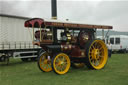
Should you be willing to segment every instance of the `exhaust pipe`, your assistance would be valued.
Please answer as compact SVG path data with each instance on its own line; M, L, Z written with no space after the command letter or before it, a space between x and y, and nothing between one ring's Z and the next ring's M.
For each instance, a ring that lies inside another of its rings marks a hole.
M55 0L51 0L51 7L52 11L51 9L52 15L52 19L57 19L57 1Z

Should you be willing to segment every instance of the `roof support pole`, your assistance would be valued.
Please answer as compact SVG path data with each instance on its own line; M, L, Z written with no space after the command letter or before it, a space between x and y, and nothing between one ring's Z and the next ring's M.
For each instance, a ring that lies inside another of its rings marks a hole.
M102 29L102 38L104 41L104 29Z
M34 27L32 27L33 31L33 43L34 41Z
M42 41L42 37L41 26L40 27L40 43Z

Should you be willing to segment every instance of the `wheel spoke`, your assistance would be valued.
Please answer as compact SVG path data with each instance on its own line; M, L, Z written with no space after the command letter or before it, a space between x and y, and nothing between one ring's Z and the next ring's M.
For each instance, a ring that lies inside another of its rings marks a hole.
M60 58L57 58L56 60L57 62L61 61Z
M92 45L93 49L95 49L94 45Z
M99 43L97 46L97 50L98 49L101 47L102 47Z
M93 43L96 45L94 45L96 49L98 47L98 43Z
M99 50L102 50L104 48L100 47Z
M95 61L95 66L98 66L98 60Z
M94 59L92 62L94 66L95 63L94 61L95 61Z
M62 61L64 62L65 58L63 57Z

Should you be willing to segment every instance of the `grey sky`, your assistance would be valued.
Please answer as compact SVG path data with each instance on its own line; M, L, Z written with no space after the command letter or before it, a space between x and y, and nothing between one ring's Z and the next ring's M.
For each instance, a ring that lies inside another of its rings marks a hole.
M58 19L60 19L65 20L63 19L68 19L71 21L76 21L89 24L99 24L112 25L116 31L127 31L128 33L128 0L97 0L99 1L95 0L57 0L58 15ZM30 17L36 17L47 18L51 18L51 0L0 0L0 13L4 13L7 14L23 16Z

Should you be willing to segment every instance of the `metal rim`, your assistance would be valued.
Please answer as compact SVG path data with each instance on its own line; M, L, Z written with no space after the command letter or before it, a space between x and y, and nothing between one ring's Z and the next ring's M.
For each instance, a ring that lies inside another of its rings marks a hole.
M70 67L70 61L69 56L64 53L58 53L60 54L56 55L53 61L53 67L54 71L58 74L65 74L67 71L68 73L68 71Z
M47 52L43 52L45 53L42 53L39 59L39 63L37 64L39 64L39 68L43 71L45 72L49 72L52 71L51 63L51 59L47 57L50 57Z
M102 40L95 40L95 42L94 40L90 46L88 55L89 59L89 61L91 65L94 69L102 69L105 65L107 61L108 57L108 52L107 48L105 44Z

